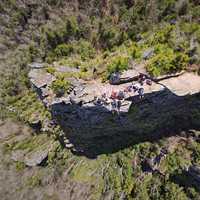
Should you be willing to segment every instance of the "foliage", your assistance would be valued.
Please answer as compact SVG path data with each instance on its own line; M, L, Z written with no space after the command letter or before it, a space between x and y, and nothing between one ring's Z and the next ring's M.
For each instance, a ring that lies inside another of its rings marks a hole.
M114 57L111 62L111 63L107 65L107 77L109 78L112 73L116 72L120 72L128 69L129 59L129 57L121 56L116 56L118 57Z
M41 39L40 44L45 43L45 45L49 46L50 49L54 49L58 45L68 41L73 38L78 38L79 32L79 28L77 23L77 19L74 17L72 17L67 19L66 23L62 23L54 27L44 27L42 30L43 37Z
M137 44L133 44L128 50L130 54L133 59L137 59L141 58L141 50L140 46L139 48Z
M71 84L70 83L69 81L65 80L65 78L63 77L59 77L52 83L51 87L57 96L61 96L65 94L68 90L69 89Z
M46 68L46 71L51 74L53 75L56 71L55 67L50 66Z
M71 53L73 52L73 47L70 45L65 44L61 44L57 46L54 51L56 56L58 57L67 56Z
M150 45L163 44L167 43L170 38L171 35L170 35L175 26L174 25L170 25L168 24L166 25L164 26L166 27L161 27L160 30L157 31L150 36L152 37L150 37L148 42Z
M183 188L181 188L177 185L173 183L167 183L165 187L165 199L174 200L187 200L188 198L186 194L184 192Z
M166 73L172 73L178 71L179 71L185 68L189 60L188 56L185 54L180 52L176 52L172 49L165 45L157 45L155 49L156 53L156 55L152 57L147 65L147 69L152 75L157 76L162 75Z
M38 175L33 175L35 176L28 177L27 180L26 184L30 187L32 188L35 187L39 187L41 185L42 177L41 177Z
M75 52L78 54L80 54L82 60L84 61L88 59L89 58L94 58L95 53L95 49L92 46L90 42L83 40L79 40L81 41L78 41L75 48Z
M26 122L31 123L36 120L41 120L41 122L48 118L50 118L50 114L43 105L39 100L38 102L37 96L34 92L30 91L26 93L24 93L23 97L21 97L14 101L10 106L11 109L15 110L15 114L17 117L19 119Z
M16 170L20 172L21 171L25 169L26 167L24 163L22 162L16 162Z
M67 43L59 44L52 52L51 50L48 54L47 61L51 63L53 61L58 60L64 57L66 58L71 56L76 56L76 55L80 56L80 57L82 61L86 61L86 60L94 58L95 52L95 50L91 44L91 43L85 40L81 39L81 40L76 41L66 44Z
M106 22L100 22L99 27L99 39L100 45L101 45L103 49L107 49L111 50L114 46L118 46L128 38L125 32L120 34L120 31L116 28L118 27L110 26L106 20Z

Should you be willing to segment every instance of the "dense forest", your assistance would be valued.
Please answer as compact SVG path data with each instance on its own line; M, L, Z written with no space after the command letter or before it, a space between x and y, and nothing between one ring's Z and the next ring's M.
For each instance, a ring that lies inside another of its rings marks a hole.
M28 170L32 172L28 176L20 181L20 189L14 185L9 193L0 188L0 199L7 199L70 199L103 199L107 200L116 199L165 199L169 200L200 199L200 192L199 185L186 173L186 169L190 166L200 165L200 115L199 104L200 98L199 94L186 98L191 109L180 107L178 113L167 112L151 125L147 120L139 121L135 118L139 128L150 132L165 122L169 137L160 137L155 141L143 139L133 145L113 153L100 155L94 159L76 155L62 146L59 142L59 137L63 134L59 125L48 131L36 130L29 127L38 117L42 123L51 118L50 113L39 100L31 87L28 77L28 73L30 69L30 62L46 63L48 73L54 74L54 64L69 66L73 68L79 67L81 71L73 76L80 79L89 80L93 78L95 69L95 78L106 82L113 72L118 72L128 69L131 62L145 62L145 68L152 77L156 77L185 70L200 74L200 0L82 0L30 0L26 1L20 0L0 0L0 121L0 125L6 129L7 123L11 123L10 127L16 128L18 132L13 135L23 134L24 128L17 129L14 123L30 128L31 135L21 140L13 140L13 136L5 141L0 134L2 164L0 166L2 173L9 173L13 170L17 172L10 175L26 177ZM53 144L47 159L42 166L30 169L22 162L11 162L8 157L16 150L25 150L29 153L39 146L43 146L47 140ZM160 155L163 149L168 149L168 153L157 171L153 173L146 173L144 169L150 159ZM51 86L57 94L61 88L67 89L69 83L65 81L64 74L57 74L57 81ZM190 130L169 129L186 122ZM50 193L48 189L43 189L50 185L56 185L58 190ZM154 54L147 59L144 57L144 52L154 50ZM131 112L139 113L136 107ZM5 182L8 188L10 182ZM65 187L69 187L64 193ZM51 176L48 180L44 178ZM140 137L145 138L146 134ZM34 195L29 195L32 191Z

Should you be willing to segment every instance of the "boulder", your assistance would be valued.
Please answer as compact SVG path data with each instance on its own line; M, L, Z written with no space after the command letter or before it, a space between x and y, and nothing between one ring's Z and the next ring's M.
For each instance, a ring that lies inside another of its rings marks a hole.
M48 97L50 94L50 92L48 88L46 87L42 87L41 90L41 97L44 98Z
M130 101L124 101L121 106L120 111L124 113L128 113L129 110L132 104L132 102Z
M30 63L28 66L33 69L36 68L34 69L39 69L44 68L44 63L40 63L34 62L35 63Z
M118 85L134 81L138 80L139 75L138 71L137 71L133 69L129 69L131 70L127 70L120 73L115 73L111 74L111 76L109 80L109 83L112 85Z
M38 116L40 116L36 113L34 113L33 116L31 116L30 120L29 118L29 123L32 128L38 130L40 130L42 126L42 123Z
M154 55L154 49L152 48L150 48L146 50L143 52L142 58L146 60L150 58Z
M64 145L66 146L65 147L69 149L73 148L75 146L73 144L69 143Z
M39 165L47 158L49 150L49 145L48 147L39 149L36 149L36 150L25 155L24 162L26 165L31 167Z
M189 61L191 65L192 64L196 64L200 62L200 59L198 55L196 54L192 56L191 56Z
M42 69L35 69L35 68L31 70L28 75L32 85L36 88L39 89L43 87L46 87L47 85L51 85L52 82L56 80L56 78L52 75L51 74L46 72Z
M113 85L121 83L120 82L120 73L119 73L115 72L117 73L112 73L109 80L110 84L114 84Z
M103 196L104 196L103 199L106 200L113 200L114 198L114 194L115 194L113 190L109 190L111 191L106 191Z

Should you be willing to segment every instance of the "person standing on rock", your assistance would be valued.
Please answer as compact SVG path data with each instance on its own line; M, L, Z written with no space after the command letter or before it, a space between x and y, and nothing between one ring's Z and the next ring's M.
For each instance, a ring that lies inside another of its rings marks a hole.
M135 83L137 84L132 84L132 88L134 93L138 91L140 87L141 87L139 83Z
M119 91L117 95L117 99L122 100L126 97L125 96L124 91Z
M117 103L116 99L113 99L111 102L111 111L113 115L116 111L117 113Z
M140 87L138 91L139 97L140 99L144 98L144 90L141 86L141 89Z
M117 103L117 111L118 115L119 115L122 103L121 100L118 100Z
M116 99L117 97L117 92L113 91L112 90L110 98L112 99Z
M152 80L150 79L146 79L146 84L150 86L152 85Z
M96 79L97 75L97 70L94 66L93 71L93 78Z
M140 73L139 76L138 81L142 86L144 82L146 78L146 76L144 74Z
M101 95L101 99L104 105L107 105L109 103L106 92L105 92Z

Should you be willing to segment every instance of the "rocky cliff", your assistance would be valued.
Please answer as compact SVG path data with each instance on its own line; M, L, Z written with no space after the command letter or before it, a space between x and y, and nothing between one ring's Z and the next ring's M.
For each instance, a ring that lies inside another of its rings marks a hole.
M105 104L98 103L96 99L105 93L109 96L113 90L118 91L123 90L132 83L125 83L118 85L111 85L108 83L102 83L98 80L84 81L73 76L65 77L66 81L70 82L70 87L59 96L55 94L52 88L52 84L57 78L55 73L49 73L45 65L31 64L31 69L29 76L31 82L45 106L51 111L53 120L60 125L64 133L63 138L67 142L66 146L72 148L75 152L87 154L87 156L95 156L101 153L113 151L141 140L163 137L162 133L169 134L167 130L181 129L185 129L192 125L197 123L192 120L193 109L200 108L200 104L197 100L195 104L188 100L189 97L196 98L200 89L200 77L192 73L185 73L177 77L165 79L155 82L150 85L144 84L144 98L140 99L137 93L127 95L122 103L119 115L111 113L111 103ZM55 68L56 71L63 73L73 71L73 68L63 66ZM132 68L130 75L138 76L139 72ZM128 76L126 71L122 76ZM181 115L184 111L185 116Z

